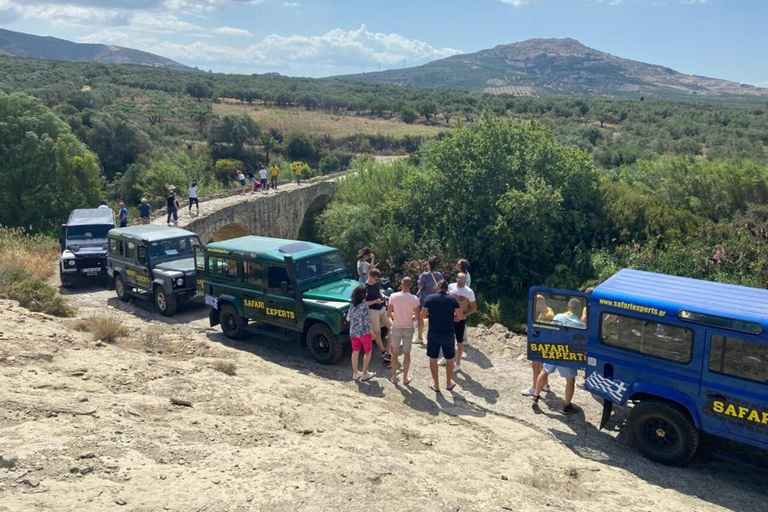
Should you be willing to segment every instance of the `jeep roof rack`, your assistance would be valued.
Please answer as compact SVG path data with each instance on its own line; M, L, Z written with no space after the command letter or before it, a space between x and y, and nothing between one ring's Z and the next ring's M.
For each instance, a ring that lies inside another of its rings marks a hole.
M197 236L196 233L181 228L155 225L140 225L121 228L116 228L109 231L109 236L117 236L129 238L140 241L151 242L187 236Z

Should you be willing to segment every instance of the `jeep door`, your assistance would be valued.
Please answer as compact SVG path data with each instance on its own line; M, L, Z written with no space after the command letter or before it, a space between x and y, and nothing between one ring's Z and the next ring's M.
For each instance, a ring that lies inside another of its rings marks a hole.
M290 277L287 266L281 265L269 264L267 268L267 288L265 296L265 321L271 324L285 327L292 330L296 330L298 323L296 308L296 288Z
M741 440L768 449L768 340L754 335L723 330L707 329L707 339L700 391L701 417L704 430L712 433L727 432Z
M534 287L529 291L527 332L528 360L572 368L583 368L586 364L587 336L590 323L589 314L589 301L586 293Z
M243 300L243 308L246 315L249 319L259 321L264 321L266 313L265 289L264 282L265 264L249 260L243 260L243 286L242 290Z
M128 240L123 243L125 269L126 279L128 287L146 291L151 290L151 278L146 259L146 248L133 241Z

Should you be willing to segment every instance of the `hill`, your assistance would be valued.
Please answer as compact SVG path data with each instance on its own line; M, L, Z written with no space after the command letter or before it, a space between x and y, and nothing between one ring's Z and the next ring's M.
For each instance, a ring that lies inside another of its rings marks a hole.
M29 57L53 60L76 61L90 61L111 64L135 64L163 68L182 70L191 70L192 68L163 57L149 53L124 47L99 44L82 44L52 37L45 37L0 29L0 55L10 55L20 57Z
M533 96L564 95L579 96L640 96L676 98L695 96L714 97L742 96L768 97L768 90L734 82L684 74L666 67L617 57L588 47L573 39L532 39L470 54L457 55L416 67L340 77L347 80L372 83L392 84L443 89L456 89Z

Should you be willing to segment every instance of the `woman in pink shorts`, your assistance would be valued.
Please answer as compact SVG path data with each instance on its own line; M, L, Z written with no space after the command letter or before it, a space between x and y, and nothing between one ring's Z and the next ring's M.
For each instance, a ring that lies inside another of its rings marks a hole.
M347 318L350 324L350 334L352 349L352 355L351 360L354 380L360 379L363 381L367 381L373 378L375 374L368 371L372 353L372 345L373 335L369 309L366 301L367 291L365 286L359 286L353 290L351 301L351 306L347 314ZM358 370L359 353L361 349L364 351L363 366L363 370L361 374Z

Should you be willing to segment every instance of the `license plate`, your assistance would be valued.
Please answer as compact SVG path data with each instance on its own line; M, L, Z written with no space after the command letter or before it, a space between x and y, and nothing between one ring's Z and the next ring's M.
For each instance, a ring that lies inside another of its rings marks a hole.
M97 272L87 272L87 274L86 275L90 277L93 276L95 276L99 273Z
M99 268L86 268L81 270L89 275L92 275L96 273L100 272L101 269Z

